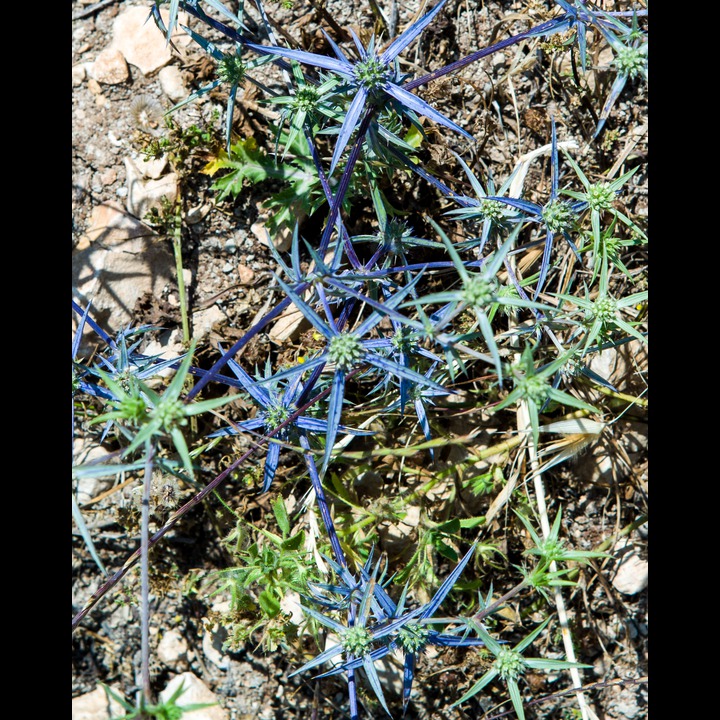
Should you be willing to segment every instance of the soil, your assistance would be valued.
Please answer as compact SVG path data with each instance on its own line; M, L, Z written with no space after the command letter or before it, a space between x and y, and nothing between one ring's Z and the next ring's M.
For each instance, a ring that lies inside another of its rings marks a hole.
M349 718L343 679L288 676L304 661L297 652L267 652L251 640L236 651L219 651L223 638L216 621L219 606L193 580L228 566L229 557L223 541L234 527L234 517L217 501L209 501L193 509L152 554L151 650L153 686L159 691L176 674L190 669L214 692L231 719ZM583 90L558 80L569 68L538 50L536 43L498 53L428 87L421 95L480 139L471 159L491 166L497 177L506 177L521 154L549 142L549 111L555 113L561 139L575 137L586 148L582 161L599 176L625 154L623 169L640 166L622 199L625 213L639 219L647 216L647 89L639 84L621 96L599 142L590 143L598 108L613 79L609 73L593 69ZM237 199L218 200L212 178L201 172L222 132L225 96L214 93L172 115L177 129L196 125L216 139L189 151L184 163L177 162L183 204L182 257L191 277L188 302L194 312L214 307L221 309L198 349L198 365L208 368L217 357L217 342L230 345L250 327L257 312L272 299L275 261L256 229L269 219L263 204L273 184L248 185ZM630 533L628 547L612 546L610 559L594 561L565 595L579 659L591 666L583 675L590 704L600 720L634 720L647 717L648 621L647 587L626 595L612 584L622 553L631 550L647 561L647 523ZM171 105L155 72L145 75L131 63L126 82L102 85L87 77L73 84L73 254L83 251L97 206L127 201L126 157L137 159L162 129L138 122L138 101L168 109ZM547 492L562 509L567 541L587 550L647 513L647 419L640 410L618 419L598 445L546 474ZM85 619L73 635L72 695L77 698L105 682L132 699L140 684L139 574L131 573ZM545 18L549 3L449 1L440 18L407 53L409 73L432 70ZM407 719L447 719L497 716L501 695L492 689L455 710L448 707L483 673L483 659L473 650L432 652L422 658ZM105 566L113 573L138 547L138 534L130 488L117 483L82 506ZM340 26L368 32L374 26L370 4L326 0L327 16L317 11L318 3L296 0L291 9L268 2L270 18L307 50L320 51L329 16ZM73 67L92 62L113 40L113 20L132 3L116 1L91 4L73 0ZM163 327L151 337L165 347L177 340L180 321L177 284L170 280L159 295L145 294L132 309L132 323ZM235 111L234 132L272 149L273 137L267 132L268 109L260 103L257 89L248 83ZM103 581L77 530L73 534L73 616ZM431 135L425 166L445 183L458 181L450 148L470 159L461 137L445 131ZM192 44L175 53L168 66L177 66L189 91L197 90L212 79L212 66L198 47ZM437 206L437 193L411 177L399 198L420 230L425 228L421 210ZM224 504L261 519L271 502L235 482L219 491ZM244 351L243 360L250 368L271 350L278 356L298 354L308 336L278 344L263 334ZM572 718L576 706L572 695L559 695L527 707L528 718ZM527 697L545 698L570 688L566 675L528 675ZM177 632L187 647L186 656L160 660L157 646L170 629ZM208 481L225 467L238 446L207 457L203 475ZM548 194L548 163L532 164L526 184ZM616 361L625 368L646 362L636 345ZM361 697L369 718L385 716L369 692ZM401 3L399 28L413 19L418 3ZM360 212L349 220L351 234L362 232L364 215ZM303 220L302 232L310 236L322 213ZM535 654L559 651L548 637ZM288 480L294 472L289 460L279 471ZM642 392L628 381L620 389L624 393ZM396 717L402 715L398 698L390 699ZM517 622L519 607L512 607L507 622ZM603 68L604 58L594 55L591 67ZM519 562L518 548L508 547L508 557ZM121 328L105 326L111 335Z

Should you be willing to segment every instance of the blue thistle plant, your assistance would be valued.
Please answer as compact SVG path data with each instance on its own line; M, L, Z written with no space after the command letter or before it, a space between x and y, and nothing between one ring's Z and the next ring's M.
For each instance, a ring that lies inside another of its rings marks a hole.
M535 366L532 345L526 345L518 362L511 367L511 374L515 388L495 408L496 412L520 401L526 401L531 426L533 442L537 444L539 436L539 414L550 400L563 405L593 412L597 412L596 408L574 396L553 386L553 377L566 363L575 361L575 350L567 351L551 362L539 368Z
M457 290L444 291L423 296L416 300L408 301L405 305L439 303L448 303L447 312L443 313L441 327L445 326L462 313L469 309L476 317L476 327L487 346L497 373L498 384L502 384L503 378L502 361L489 318L494 306L521 307L544 310L553 310L554 308L511 294L501 292L501 286L496 276L510 248L515 241L519 226L510 234L503 244L484 264L480 272L469 272L459 254L442 229L433 220L429 219L444 244L462 282L462 287Z
M403 686L403 706L406 710L411 696L417 658L428 646L445 647L482 646L485 641L471 636L460 625L457 630L441 632L432 627L439 623L448 624L446 620L433 617L448 594L458 580L476 548L474 544L442 584L429 602L412 610L406 608L408 586L403 589L400 599L395 603L377 578L379 561L370 575L369 568L372 556L361 570L361 579L355 579L347 570L342 574L343 586L322 586L323 593L315 594L323 606L335 609L344 608L354 601L359 607L356 624L349 628L308 607L302 606L305 612L337 633L340 641L293 673L294 674L309 670L344 654L346 658L340 665L316 677L321 678L363 668L378 699L387 713L391 714L385 701L374 664L391 652L399 649L404 657ZM338 593L342 599L339 603L327 602L327 591Z
M335 320L322 284L316 283L314 287L318 294L326 316L327 322L286 283L278 278L279 285L317 330L325 337L327 344L324 350L298 367L282 371L273 377L278 379L316 368L320 369L330 362L334 367L327 417L326 446L320 476L324 475L330 460L334 443L339 429L346 382L349 373L369 365L382 372L448 393L449 391L420 373L388 358L386 351L392 347L392 340L388 338L370 339L365 338L380 322L385 315L391 315L401 321L411 322L395 310L412 288L413 282L397 292L382 304L365 297L367 302L376 309L352 331L343 330ZM341 284L337 289L342 290Z
M289 379L285 387L280 389L280 382L274 382L267 366L264 378L253 379L235 360L229 360L229 366L238 379L242 387L252 398L260 408L253 419L244 420L211 433L209 438L236 435L242 432L261 432L270 433L280 427L280 431L270 440L264 466L262 492L268 492L273 481L278 467L281 447L286 443L297 442L311 434L326 434L328 429L327 421L304 414L293 417L298 409L298 399L303 395L304 389L300 373ZM339 425L337 431L356 435L371 435L372 433Z
M461 134L474 143L473 137L465 130L447 118L417 96L402 87L404 76L400 74L396 59L422 32L432 22L447 1L441 0L433 9L409 27L382 52L376 51L374 35L366 49L355 33L350 29L360 60L352 62L334 41L325 35L335 54L335 58L305 51L248 43L247 45L258 53L293 59L306 65L331 71L340 77L354 94L338 135L330 166L330 176L333 173L364 110L369 104L380 107L389 102L401 113L407 110L427 117L438 124Z
M217 78L193 93L170 109L167 114L175 112L186 105L208 94L223 84L228 86L228 97L225 118L225 131L226 151L230 152L232 136L232 127L233 117L238 91L242 83L247 80L271 96L275 93L248 73L272 60L270 57L255 58L250 60L243 58L243 48L241 44L232 52L224 52L214 43L206 39L188 27L181 26L184 31L204 50L217 62Z
M551 190L549 199L544 205L523 199L497 196L488 197L486 201L496 201L516 208L524 213L523 221L528 221L542 226L546 232L539 276L533 297L533 301L537 299L543 288L550 268L550 258L555 237L560 234L567 242L579 262L583 262L570 233L574 229L578 216L588 205L582 201L571 202L560 198L559 187L559 167L556 129L553 117L551 137Z

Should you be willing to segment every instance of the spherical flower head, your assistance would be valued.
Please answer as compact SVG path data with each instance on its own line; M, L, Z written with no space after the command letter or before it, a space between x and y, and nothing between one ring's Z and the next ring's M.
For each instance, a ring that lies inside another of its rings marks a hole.
M556 232L560 232L571 228L574 220L574 212L569 202L558 200L553 200L542 210L542 217L549 230Z
M516 384L521 390L522 396L538 405L542 405L547 398L549 393L550 387L544 378L531 375L523 375L516 379Z
M604 239L604 245L608 255L615 256L619 253L623 246L623 239L618 237L612 236L614 237L608 237Z
M525 661L521 654L516 651L506 647L502 647L497 655L494 665L504 680L515 680L520 676L524 674L526 667Z
M607 183L598 183L589 186L587 193L588 203L591 209L600 212L612 208L615 197L615 192L611 189Z
M232 85L236 85L244 79L246 72L246 67L241 58L236 55L225 56L218 66L217 71L218 75L222 81Z
M361 361L365 353L360 339L352 334L345 333L334 336L331 340L329 345L328 356L331 362L333 362L340 371L347 372L354 367L357 363Z
M354 72L356 79L369 93L373 93L379 90L390 77L391 72L379 59L371 55L355 65Z
M179 400L167 400L160 402L152 412L153 417L158 419L160 423L165 430L169 430L178 425L183 425L187 424L187 419L184 412L185 407L183 402Z
M341 639L341 643L343 647L347 652L357 656L363 656L369 651L372 641L372 636L369 630L362 626L352 626L342 633Z
M480 309L485 308L492 303L495 297L496 289L496 284L481 277L474 277L470 276L465 282L462 292L463 301L469 306Z
M398 642L407 653L416 653L423 650L426 646L430 631L426 628L416 623L409 623L398 630Z
M483 218L487 218L496 222L500 222L507 217L506 216L507 207L502 202L495 200L481 200L479 207L479 211Z
M638 49L631 47L622 47L617 52L614 62L619 72L632 78L638 75L643 71L647 64L647 56Z
M319 94L317 90L314 86L306 85L298 89L293 101L293 107L298 110L307 112L311 112L316 109L319 99Z
M593 306L593 315L605 323L612 321L615 317L617 310L617 305L616 301L606 295L596 301Z
M291 416L294 411L294 408L285 406L279 403L267 409L267 410L264 414L265 428L268 433L274 430Z
M576 350L566 358L567 359L561 368L561 372L566 378L575 377L581 374L583 368L582 357L582 353L578 350Z
M122 398L120 403L119 410L122 417L132 424L140 424L147 416L147 407L143 398L138 395L131 394Z

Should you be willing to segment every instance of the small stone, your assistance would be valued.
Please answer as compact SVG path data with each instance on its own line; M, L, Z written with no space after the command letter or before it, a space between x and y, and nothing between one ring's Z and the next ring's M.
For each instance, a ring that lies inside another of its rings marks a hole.
M227 637L227 631L221 627L213 632L205 629L202 640L202 648L205 658L214 664L220 670L227 671L230 665L230 660L223 650L222 647Z
M246 265L242 264L238 264L237 269L238 277L240 284L251 285L255 278L255 272L251 268Z
M174 358L181 359L185 351L182 341L182 332L180 328L176 328L172 330L167 330L160 333L157 340L153 340L149 342L142 353L149 356L156 356L162 359L169 360ZM176 371L172 367L168 367L157 373L156 377L161 378L167 378L173 375Z
M113 168L109 168L104 172L99 175L99 179L103 186L108 186L114 183L117 179L117 171Z
M100 83L108 85L116 85L125 82L129 77L129 70L123 54L119 50L111 48L107 48L100 53L92 65L92 77Z
M77 480L76 491L76 499L80 507L86 504L111 487L113 483L113 477L83 477ZM101 446L90 444L81 438L76 438L73 447L73 465L82 465L108 457L108 451Z
M208 308L193 313L192 317L193 337L198 340L202 339L208 336L212 333L215 326L226 321L226 315L217 305L213 305Z
M86 233L87 239L92 243L99 241L106 246L115 246L131 238L146 237L154 234L150 228L128 213L117 203L110 201L94 207L90 220L90 226Z
M634 548L624 554L617 568L615 576L612 581L613 586L620 592L627 595L633 595L638 593L645 589L648 585L648 562L641 559Z
M81 63L73 66L72 69L72 86L75 87L80 86L85 79L87 75L85 65Z
M302 311L291 304L278 318L268 333L269 338L277 344L281 344L288 340L294 340L298 338L301 332L311 326Z
M182 706L198 704L212 704L208 707L183 712L183 720L229 720L229 713L219 705L217 696L193 673L188 671L174 677L159 695L161 702L166 702L182 685L183 691L177 700L177 706Z
M289 617L289 622L295 625L300 626L303 622L305 618L302 608L300 595L294 591L290 591L286 593L281 601L280 606L283 613Z
M163 33L149 17L148 7L143 6L131 6L117 16L113 24L113 38L111 47L120 51L127 62L135 66L145 75L155 72L170 62L172 58L172 50ZM190 40L189 36L180 30L179 25L188 25L187 13L178 13L178 25L172 36L172 43L176 46L187 46ZM168 10L163 8L160 12L166 24L169 18Z
M290 249L292 241L292 232L288 230L284 229L277 233L277 235L271 239L264 222L259 221L250 226L251 231L260 242L264 245L268 246L272 240L273 246L280 252L284 252Z
M160 298L164 286L174 278L174 262L172 254L165 244L158 242L151 232L146 230L144 237L133 237L109 247L96 241L84 250L74 253L72 259L72 283L74 299L84 307L91 298L93 316L107 332L113 333L126 326L135 319L135 307L139 299L150 293ZM96 337L89 328L87 337Z
M187 643L180 633L175 630L171 629L164 633L157 647L157 657L170 668L179 669L179 666L185 666L187 663L187 655L188 647Z
M174 203L177 197L179 189L179 176L174 172L158 179L143 180L143 174L132 159L126 156L125 161L128 191L127 202L127 210L138 218L143 218L153 208L162 209L164 198L170 203Z
M91 76L88 81L88 89L93 95L97 96L102 94L102 89L100 85L96 79Z
M158 74L158 78L162 89L169 99L176 103L186 98L189 94L184 82L182 74L179 68L173 64L162 68Z
M159 158L155 158L148 160L141 158L134 159L133 162L139 171L146 177L150 179L159 179L168 166L168 159L167 155L164 155Z
M123 715L123 709L121 705L113 699L108 700L108 697L102 687L98 687L94 690L72 699L72 720L106 720ZM122 697L121 691L115 686L110 686L113 691Z

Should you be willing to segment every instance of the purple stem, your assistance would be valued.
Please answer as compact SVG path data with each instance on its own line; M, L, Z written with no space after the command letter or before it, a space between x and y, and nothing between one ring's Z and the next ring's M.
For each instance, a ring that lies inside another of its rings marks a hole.
M495 44L471 54L455 62L407 83L402 87L406 90L410 90L426 84L452 72L456 71L486 56L515 44L527 38L553 29L566 21L568 15L563 15L558 18L546 22L534 28L501 41Z

